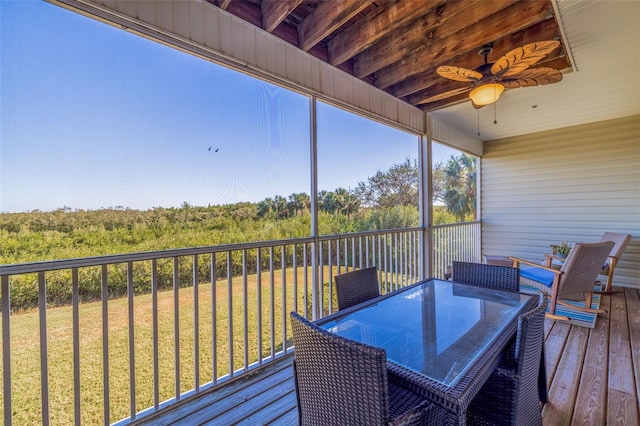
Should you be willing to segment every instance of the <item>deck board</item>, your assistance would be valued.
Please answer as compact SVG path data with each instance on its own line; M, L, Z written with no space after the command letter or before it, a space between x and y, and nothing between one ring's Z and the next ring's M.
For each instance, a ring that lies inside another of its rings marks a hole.
M605 410L602 401L606 400L607 388L607 370L609 346L609 321L608 316L601 316L596 322L595 327L589 334L586 352L572 420L573 425L605 425ZM601 308L609 310L609 297L605 296L601 302Z
M629 330L628 314L634 314L627 311L626 297L612 297L610 317L610 345L609 368L609 380L608 387L609 392L607 414L607 424L621 424L638 425L638 409L635 380L631 352L631 340Z
M638 425L639 421L640 313L640 292L635 289L627 289L622 293L603 297L601 306L611 313L599 316L595 328L591 329L547 320L545 324L545 348L550 401L543 409L543 425L598 425L605 424ZM290 356L267 365L248 377L230 381L217 387L206 393L183 401L134 423L138 425L194 425L203 424L288 426L297 424L297 411Z
M568 425L571 421L579 383L589 332L587 328L576 326L569 326L571 327L566 344L558 363L549 391L549 402L544 406L543 413L543 421L545 425Z
M636 389L635 390L639 407L640 405L640 315L638 314L640 311L640 292L636 289L631 289L627 288L625 291L625 295L627 306L629 331L633 366Z

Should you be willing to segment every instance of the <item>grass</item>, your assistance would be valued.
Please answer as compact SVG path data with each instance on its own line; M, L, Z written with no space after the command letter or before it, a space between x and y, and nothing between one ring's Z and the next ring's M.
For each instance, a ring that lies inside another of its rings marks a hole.
M283 344L290 346L291 333L288 325L285 343L281 325L291 310L304 311L303 269L296 270L298 284L294 298L293 269L287 269L284 289L282 283L282 271L275 271L272 284L268 272L261 275L261 306L258 310L258 290L256 274L248 276L246 310L244 299L244 284L241 277L233 279L230 286L226 280L215 282L216 334L212 332L212 287L209 282L198 285L198 308L200 385L227 374L230 368L229 347L233 347L232 369L237 369L256 361L260 352L264 356L282 349ZM40 367L39 314L35 311L12 315L10 327L13 424L42 424ZM47 332L49 380L49 407L51 424L74 424L72 307L47 308ZM81 420L83 424L100 424L104 419L102 311L101 302L80 304L80 360ZM108 301L109 405L109 423L130 416L128 300L124 298ZM153 406L152 295L141 295L134 298L135 368L136 412ZM174 303L174 291L158 292L159 402L175 397L176 374ZM195 344L194 288L179 289L178 310L180 393L195 388L194 348ZM246 345L243 331L245 314L247 319L247 334ZM262 333L257 326L259 316L262 321ZM229 330L230 315L233 323L231 336ZM309 270L308 282L310 291L311 279ZM262 337L262 344L259 348L259 333ZM328 269L323 273L327 281ZM0 405L0 417L4 415ZM274 330L272 343L271 326ZM270 299L271 287L274 297Z

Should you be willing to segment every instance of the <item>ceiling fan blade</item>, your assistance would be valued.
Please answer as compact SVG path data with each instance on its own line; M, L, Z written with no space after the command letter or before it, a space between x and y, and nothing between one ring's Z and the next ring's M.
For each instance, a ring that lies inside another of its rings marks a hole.
M563 77L561 72L552 68L532 68L520 72L516 77L518 78L505 78L499 82L504 85L505 88L513 88L543 85L555 83L561 81Z
M476 71L471 70L459 67L451 66L439 66L436 71L442 77L457 81L468 82L474 82L483 78L482 74Z
M424 104L433 102L448 98L465 92L470 90L474 86L465 87L444 92L431 96L420 101L418 104Z
M497 60L491 67L491 73L499 78L512 77L533 65L539 61L558 47L560 42L553 40L543 41L527 44L521 47L512 50Z

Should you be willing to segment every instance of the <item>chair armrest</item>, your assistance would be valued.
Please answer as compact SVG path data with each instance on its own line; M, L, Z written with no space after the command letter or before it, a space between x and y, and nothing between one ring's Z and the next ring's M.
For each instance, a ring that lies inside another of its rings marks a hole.
M546 253L544 254L548 261L552 259L561 261L565 261L566 259L566 257L562 257L555 255Z
M398 366L388 360L387 361L387 368L388 382L404 388L418 394L422 394L422 386L419 382L412 380L412 379L416 373L411 372L408 370Z
M539 268L552 272L557 275L561 274L560 270L554 269L538 263L532 262L527 260L514 257L510 257L514 262L514 267L519 268L519 263L521 263Z

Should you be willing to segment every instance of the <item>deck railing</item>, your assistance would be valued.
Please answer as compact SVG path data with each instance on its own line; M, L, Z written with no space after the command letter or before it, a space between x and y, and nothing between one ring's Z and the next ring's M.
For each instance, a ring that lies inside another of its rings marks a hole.
M390 231L369 232L278 241L224 245L1 266L3 417L5 425L31 423L93 424L97 422L126 424L290 353L292 344L287 314L294 309L310 318L319 318L337 310L333 276L353 269L374 266L378 268L381 294L420 281L422 228ZM479 224L434 227L436 276L451 258L470 259L477 254ZM12 281L32 281L37 288L38 306L35 310L12 315L11 293ZM100 300L87 300L87 288L93 286ZM69 293L68 301L62 303L61 287ZM56 295L48 295L48 289L56 287Z
M118 419L132 420L252 369L289 352L292 343L287 324L288 311L303 311L308 317L325 315L336 310L333 276L351 269L376 265L380 272L381 291L385 292L418 281L419 228L392 232L376 232L293 240L216 246L2 266L3 417L6 424L30 422L35 411L42 423L95 423L97 405L101 405L101 416L105 424ZM37 311L11 316L11 283L17 279L31 281L38 289ZM60 304L61 297L47 294L54 282L56 290L67 285L70 295L67 306L51 307L53 298ZM89 281L99 287L100 301L81 303ZM24 337L33 349L28 355L24 351ZM35 326L34 333L22 334L23 328ZM123 298L117 288L126 288Z
M433 277L440 278L446 278L451 273L450 268L454 260L470 262L481 262L482 258L481 251L481 222L470 222L466 223L462 223L433 226Z

